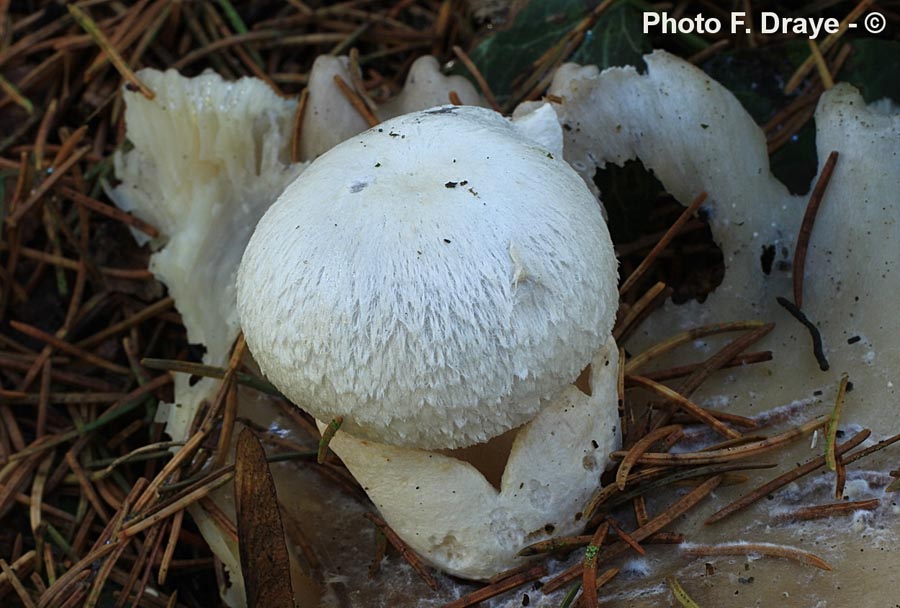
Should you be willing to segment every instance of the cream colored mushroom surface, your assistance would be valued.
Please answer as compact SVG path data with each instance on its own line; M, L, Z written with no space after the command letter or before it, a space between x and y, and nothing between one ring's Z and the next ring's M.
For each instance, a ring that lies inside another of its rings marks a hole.
M617 443L616 372L617 350L611 337L593 359L589 395L572 385L515 434L499 488L495 488L475 466L450 454L372 443L339 431L330 446L339 455L395 531L423 558L447 573L470 579L486 579L524 562L515 555L525 545L555 536L578 534L583 527L582 510L588 498L597 488L610 451Z
M286 396L324 422L343 415L342 431L361 439L398 446L432 449L456 448L481 443L529 421L577 378L609 337L617 306L615 254L598 203L575 172L552 150L527 137L530 132L547 133L528 120L523 129L491 110L461 106L443 106L394 118L342 143L315 160L262 217L244 253L238 277L238 307L247 344L263 372ZM554 112L546 105L538 114L560 134Z
M847 372L854 386L844 405L840 426L844 438L865 426L873 431L872 441L900 432L897 371L900 367L900 322L889 300L900 288L900 113L888 102L868 106L854 88L840 83L822 96L815 115L819 169L833 150L839 157L815 221L805 265L803 311L820 330L830 369L820 370L807 329L775 302L778 295L792 300L792 256L808 196L793 196L770 174L765 136L733 95L693 65L660 51L645 57L646 74L630 68L597 69L566 64L557 73L549 92L563 100L555 108L565 130L565 157L590 184L596 169L638 158L681 203L688 204L701 190L710 194L705 207L714 238L722 250L726 266L725 278L704 303L668 304L648 319L625 346L633 355L687 328L710 323L752 319L776 322L775 330L753 349L772 349L774 362L717 373L693 397L699 404L765 420L783 418L789 424L831 411L840 375ZM880 498L879 510L825 522L786 523L779 517L794 508L835 501L833 473L823 471L799 482L727 520L704 527L704 518L747 489L720 488L715 503L690 515L675 526L694 542L750 541L792 545L818 554L832 564L834 572L812 571L775 560L713 559L716 576L708 576L701 559L690 561L662 550L631 568L609 594L632 606L656 606L669 591L661 578L674 571L699 605L781 605L804 606L891 605L896 597L899 521L896 495L884 492L898 458L896 446L849 467L845 499ZM754 475L750 487L823 452L822 439L813 446L807 441L777 455L781 470ZM677 364L703 360L725 343L715 338L695 341L677 354ZM766 248L776 255L771 267L760 260ZM540 106L528 104L515 111L519 117Z

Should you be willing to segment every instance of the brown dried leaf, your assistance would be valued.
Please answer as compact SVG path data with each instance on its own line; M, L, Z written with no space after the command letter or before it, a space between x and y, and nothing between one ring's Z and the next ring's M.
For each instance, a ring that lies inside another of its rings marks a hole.
M274 482L268 467L262 445L249 429L244 429L238 438L235 460L235 498L241 567L243 574L249 608L294 608L295 604L291 583L290 559L286 546Z

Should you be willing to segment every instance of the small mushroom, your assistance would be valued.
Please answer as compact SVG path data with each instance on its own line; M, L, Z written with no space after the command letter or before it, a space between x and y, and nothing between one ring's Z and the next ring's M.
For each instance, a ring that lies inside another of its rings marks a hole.
M473 107L444 106L395 118L344 142L319 158L293 182L260 221L245 251L238 276L238 306L247 342L262 370L282 392L321 421L343 416L343 430L363 440L428 449L455 448L480 443L529 421L576 379L609 337L616 310L616 260L599 204L576 173L553 151L524 136L517 126L493 111ZM551 109L545 119L560 130Z

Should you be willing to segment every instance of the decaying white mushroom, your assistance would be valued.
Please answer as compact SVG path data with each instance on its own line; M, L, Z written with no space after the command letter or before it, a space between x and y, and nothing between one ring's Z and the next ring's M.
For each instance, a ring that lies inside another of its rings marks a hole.
M485 106L484 102L470 81L459 75L446 76L441 71L437 60L431 56L422 56L415 60L411 66L403 88L396 96L377 108L377 115L382 121L422 109L444 105L449 102L450 93L456 93L464 106Z
M693 398L750 417L780 406L800 407L804 419L830 410L840 373L847 371L855 389L847 397L842 416L844 426L869 426L877 437L897 433L897 371L900 367L900 322L888 300L900 290L900 200L900 115L881 106L868 108L856 90L840 84L822 96L816 115L818 156L821 167L831 150L840 154L815 223L806 262L803 310L821 331L831 369L824 373L814 359L809 332L774 301L777 296L791 297L790 263L807 196L793 196L770 174L764 134L729 92L694 66L660 51L645 57L648 72L641 74L631 68L613 68L600 73L594 68L568 65L560 69L549 92L563 99L555 108L565 129L565 157L590 184L596 168L638 157L671 194L686 205L702 190L710 194L706 208L714 236L723 252L727 268L723 282L703 303L671 304L651 316L626 346L634 354L681 330L703 324L753 318L776 322L776 329L754 348L774 350L775 361L713 376ZM822 600L845 606L864 597L867 604L881 604L883 559L896 559L897 519L890 516L893 497L864 481L880 474L854 474L866 497L883 497L881 514L870 524L850 527L842 525L760 526L755 509L707 528L700 524L709 511L693 515L677 526L699 542L746 539L795 544L823 552L836 568L832 574L817 573L813 584L776 562L754 562L752 575L767 584L741 586L741 603L815 605ZM720 580L690 587L698 604L720 605L733 595L732 586ZM821 454L821 441L815 450L803 445L778 459L788 465ZM888 453L869 459L863 466L884 471L897 467ZM706 358L721 342L706 340L694 343L696 360ZM768 275L760 261L764 249L771 247L777 256ZM682 567L678 578L703 576L703 566ZM739 561L730 571L747 577ZM829 501L826 493L806 501ZM638 581L625 587L646 587L647 581ZM528 113L535 106L525 105L516 114Z
M230 84L211 72L189 80L174 71L142 70L140 77L159 94L155 100L128 94L126 111L127 135L134 149L115 156L115 172L122 184L110 192L117 205L144 218L159 229L161 237L149 268L167 285L187 326L192 328L191 342L204 345L212 361L224 358L239 328L234 302L234 274L244 246L258 220L271 203L298 174L304 165L290 166L288 147L296 101L280 98L260 80L246 78ZM218 246L222 235L228 235L228 247ZM216 298L199 298L197 294L217 294ZM136 231L136 239L147 239Z
M205 346L204 362L220 366L226 362L230 347L239 330L235 299L235 277L241 254L256 222L289 182L304 168L304 164L290 165L289 146L296 101L280 98L263 82L250 78L231 83L210 72L189 80L172 70L164 72L149 69L140 71L140 78L157 93L153 101L125 90L127 135L134 149L115 155L116 176L122 183L108 193L118 206L155 225L163 236L151 245L157 250L151 257L150 269L167 286L184 321L190 342ZM212 398L219 384L215 379L203 379L192 385L188 376L179 373L174 377L175 403L160 405L158 416L174 441L185 441L201 401ZM190 513L214 552L234 575L231 588L222 590L224 599L231 605L243 603L243 589L236 543L202 509L194 507Z

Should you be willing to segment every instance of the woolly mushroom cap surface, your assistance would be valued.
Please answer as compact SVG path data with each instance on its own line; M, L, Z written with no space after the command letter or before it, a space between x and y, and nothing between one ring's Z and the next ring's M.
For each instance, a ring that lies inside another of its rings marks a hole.
M546 120L517 124L482 108L447 106L397 117L350 139L320 157L293 182L260 221L243 256L238 278L238 306L247 342L263 372L289 398L322 421L344 415L343 430L359 438L401 446L435 449L459 447L481 442L530 420L580 374L610 334L616 309L616 259L598 201L558 153L534 141L561 141L546 129L561 130L549 105L542 113Z

